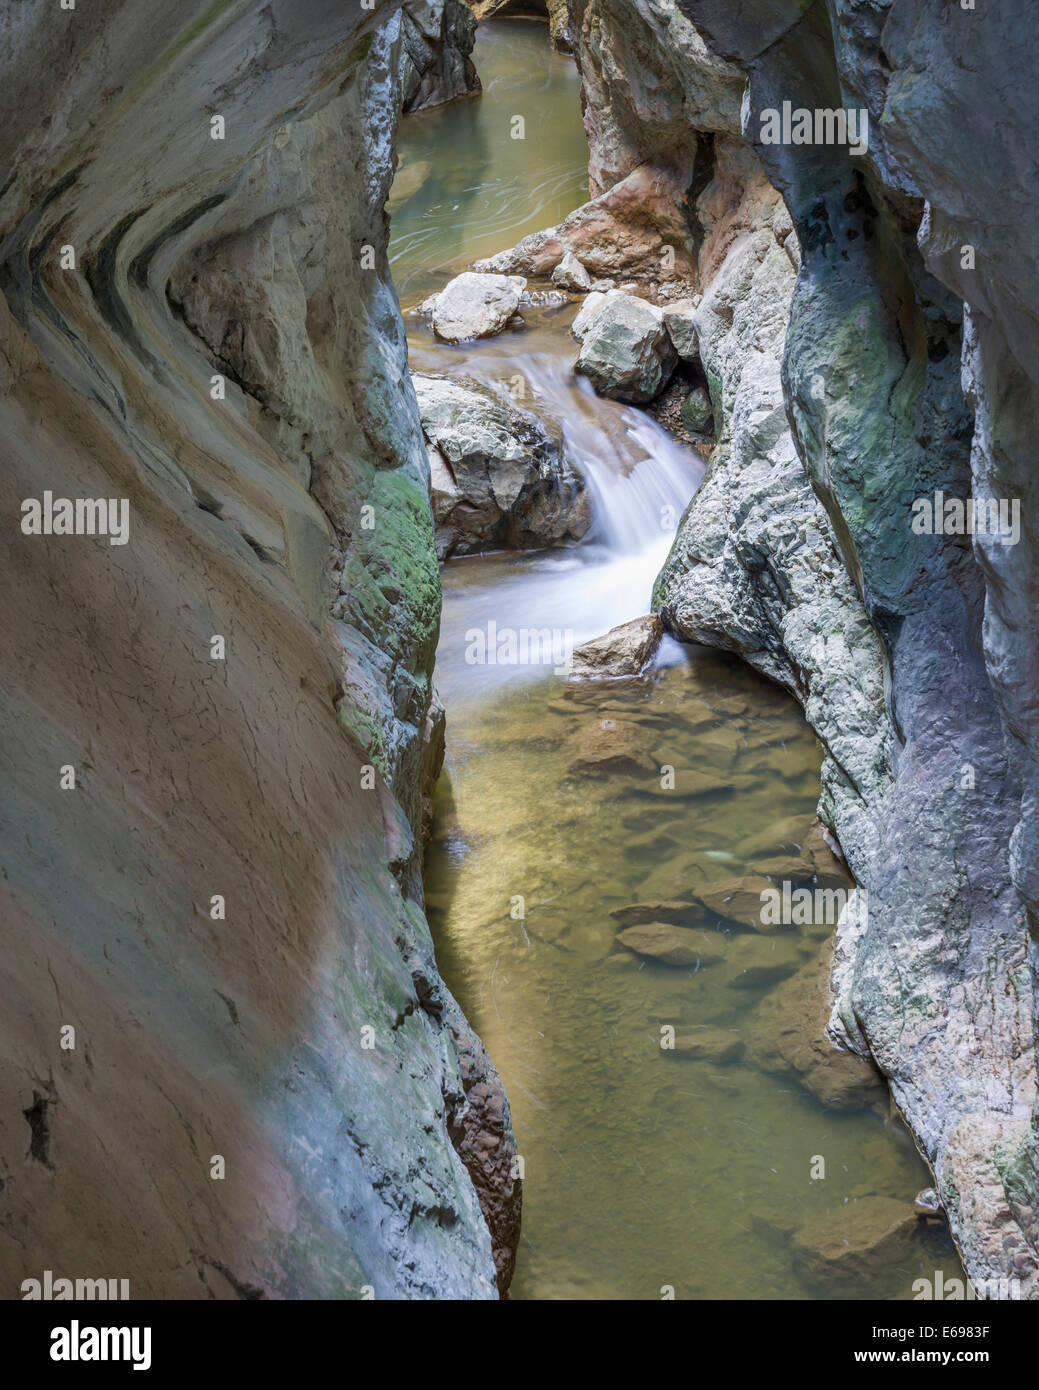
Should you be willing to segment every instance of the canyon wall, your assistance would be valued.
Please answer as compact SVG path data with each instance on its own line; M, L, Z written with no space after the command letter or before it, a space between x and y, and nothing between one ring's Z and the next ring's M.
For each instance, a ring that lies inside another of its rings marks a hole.
M752 2L570 0L590 143L593 192L620 187L640 169L674 185L702 301L695 317L719 441L657 586L655 602L677 635L732 649L798 695L825 748L821 810L868 895L868 912L843 921L836 944L833 1037L879 1063L929 1162L971 1277L1018 1277L1023 1295L1036 1295L1034 980L1027 926L1036 909L1035 782L1034 519L1026 448L1036 404L1034 219L1026 89L1034 45L1008 17L909 3ZM934 494L1021 499L1022 538L1012 547L991 536L914 535L912 503ZM762 144L761 112L793 108L868 107L870 152L856 156L846 147Z
M4 682L4 1067L0 1090L0 1297L50 1268L56 1276L129 1278L131 1297L497 1297L510 1278L520 1214L508 1108L496 1073L438 976L423 911L419 867L422 792L435 774L443 728L430 682L441 607L426 455L385 248L398 111L465 88L469 21L435 3L380 4L375 12L329 0L143 5L112 0L67 11L40 3L7 7L1 20L3 146L0 210L0 403L7 647ZM20 527L24 500L125 498L129 536L33 534Z

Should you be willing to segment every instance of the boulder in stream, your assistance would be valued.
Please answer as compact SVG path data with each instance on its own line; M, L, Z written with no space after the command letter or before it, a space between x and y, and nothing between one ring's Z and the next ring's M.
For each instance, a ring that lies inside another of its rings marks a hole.
M795 1271L814 1284L862 1295L861 1290L888 1284L893 1268L912 1260L919 1224L911 1203L881 1196L866 1196L845 1204L813 1219L795 1233L791 1242Z
M644 403L654 398L667 383L679 359L663 322L661 310L638 296L617 291L608 295L584 333L576 370L587 376L599 395L635 403Z
M580 645L573 650L570 679L635 677L642 673L658 649L663 633L662 624L659 615L651 614L617 626L602 636Z
M582 341L610 294L619 295L624 292L616 290L605 292L594 289L586 297L580 309L575 316L570 328L571 333L578 341Z
M619 943L635 953L672 966L710 966L726 959L725 940L720 934L692 929L665 922L651 922L622 929L616 938Z
M479 273L468 271L457 276L437 295L422 306L431 305L433 330L437 337L448 343L457 343L496 335L502 331L518 308L527 281L522 276Z
M523 549L552 545L582 537L590 524L590 508L583 481L569 463L558 425L529 410L522 410L489 387L469 378L449 378L414 372L413 379L430 460L431 492L438 558L504 548Z
M773 989L757 1008L747 1039L749 1060L766 1072L794 1077L825 1105L842 1110L860 1109L869 1106L884 1109L888 1093L883 1077L871 1060L836 1047L826 1032L834 999L830 979L832 951L828 942L820 947L818 957Z

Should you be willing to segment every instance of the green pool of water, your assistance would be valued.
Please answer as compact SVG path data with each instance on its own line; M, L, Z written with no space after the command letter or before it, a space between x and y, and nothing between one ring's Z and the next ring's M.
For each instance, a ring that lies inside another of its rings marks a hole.
M401 300L440 289L446 277L435 272L449 265L462 270L466 262L507 249L527 234L557 223L587 199L587 149L580 117L580 85L574 62L550 49L543 24L521 21L491 21L480 27L474 59L483 84L481 94L405 118L398 138L399 165L389 205L393 225L388 254Z
M902 1125L880 1104L846 1112L825 1103L776 1059L809 1020L805 1011L827 926L791 926L771 936L716 914L703 928L717 942L709 964L663 965L626 947L612 911L643 900L695 900L749 874L781 873L812 826L819 789L820 748L793 699L734 660L696 648L643 682L574 687L557 675L465 667L466 629L491 615L501 627L539 627L545 601L545 558L531 555L460 561L446 566L438 672L448 714L446 762L426 864L428 910L443 977L480 1033L506 1084L525 1171L523 1233L512 1296L526 1299L699 1299L910 1298L917 1279L960 1275L945 1228L923 1225L837 1279L797 1254L797 1233L815 1222L839 1233L853 1205L897 1200L906 1210L930 1178ZM392 199L391 259L402 301L412 304L466 264L562 217L584 198L586 160L575 68L551 51L542 25L499 21L482 27L474 56L485 94L403 122L401 172ZM464 351L469 370L506 375L510 355L574 356L564 321L530 315L530 329ZM438 346L425 325L412 323L412 350L424 369L457 370L461 350ZM590 572L579 547L550 579L579 603ZM682 1040L710 1037L722 1062L660 1047L668 1027ZM510 140L510 120L526 117L526 141ZM759 983L746 986L747 963L756 964Z

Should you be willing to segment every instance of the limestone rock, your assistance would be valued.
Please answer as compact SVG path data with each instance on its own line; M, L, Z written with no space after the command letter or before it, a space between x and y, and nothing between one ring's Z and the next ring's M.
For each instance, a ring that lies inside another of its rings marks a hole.
M479 91L481 84L471 58L475 37L475 18L469 6L462 0L444 0L443 4L426 1L402 12L402 46L400 74L404 112L416 112Z
M352 1299L368 1284L382 1300L495 1300L508 1281L520 1216L509 1110L496 1072L439 977L422 905L419 861L423 781L437 759L432 673L440 606L425 453L385 242L395 129L404 98L405 16L442 36L440 0L365 10L309 0L272 8L181 3L76 9L71 27L3 16L4 265L0 307L0 488L5 516L42 491L130 499L130 544L110 550L85 537L45 541L3 528L6 694L19 736L6 747L0 1122L5 1292L44 1270L127 1277L132 1299ZM39 1026L55 1009L77 1029L77 1053L51 1054ZM48 769L74 762L80 789L57 800ZM226 121L226 139L209 140L211 99ZM209 1152L226 1156L228 1182L211 1181ZM215 632L227 634L227 662L209 659ZM56 251L75 245L77 273L62 271ZM493 1131L496 1164L473 1151ZM228 923L211 917L214 893L226 898ZM374 530L357 524L364 503L378 516ZM360 268L359 246L375 248L373 268ZM377 1050L362 1048L365 1026L375 1026Z
M678 359L663 323L660 309L633 295L609 295L584 333L576 370L588 377L599 394L636 403L651 400L666 384Z
M569 248L552 273L551 280L554 285L561 289L586 294L592 287L592 279L587 270Z
M432 311L432 324L436 336L445 342L454 343L492 336L502 332L517 309L526 284L525 277L483 274L467 271L457 276L437 295Z
M413 379L424 433L429 446L431 493L438 556L470 554L492 549L540 547L582 537L590 523L590 510L583 482L568 461L559 426L529 410L522 410L490 388L467 378L446 378L415 372Z
M695 363L699 361L699 343L696 319L697 304L691 299L685 299L670 304L662 310L662 319L677 354L684 362Z
M572 654L570 678L613 678L637 676L642 673L656 652L662 638L662 625L658 615L653 614L619 625L603 636L582 644L575 648Z

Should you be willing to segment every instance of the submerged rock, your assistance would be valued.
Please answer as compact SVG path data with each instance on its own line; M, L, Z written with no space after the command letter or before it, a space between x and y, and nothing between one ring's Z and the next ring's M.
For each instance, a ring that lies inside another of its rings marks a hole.
M763 933L776 930L762 922L763 893L769 893L775 885L763 876L745 874L725 882L698 889L696 895L698 899L708 911Z
M528 410L522 410L490 388L468 378L458 379L415 373L413 379L424 433L429 447L431 491L438 558L502 548L525 549L580 539L590 526L590 508L582 480L569 463L558 426Z
M431 302L433 329L437 337L449 344L492 336L502 332L517 309L526 284L525 277L484 274L467 271L455 277Z
M726 960L725 939L716 933L695 930L670 923L651 922L625 928L617 934L617 941L635 953L672 966L682 967L698 965L704 967Z
M673 1048L662 1048L664 1054L717 1064L723 1064L739 1059L744 1053L744 1041L737 1035L721 1028L705 1027L689 1033L676 1033Z
M609 915L626 926L641 925L651 922L664 922L677 925L690 926L703 923L705 915L700 904L677 900L663 900L635 903L612 909Z
M752 989L774 984L794 974L802 964L802 958L795 944L785 938L766 938L752 934L732 936L729 940L727 955L728 965L734 970L729 982L732 987Z
M872 1061L835 1045L827 1031L834 996L830 982L831 944L821 946L817 959L802 968L772 991L759 1007L747 1038L749 1059L764 1071L793 1076L823 1103L836 1109L859 1109L866 1106L885 1107L887 1094L885 1081Z
M889 1281L893 1269L912 1260L916 1243L918 1222L911 1205L889 1197L867 1196L845 1204L809 1222L794 1233L791 1244L795 1268L800 1275L818 1286L830 1286L837 1292L877 1289Z
M642 673L656 652L662 638L662 625L658 615L653 614L619 625L606 634L573 649L570 678L613 678L637 676Z
M574 755L570 764L570 773L586 776L605 776L619 774L639 775L645 777L656 770L651 755L654 738L640 725L629 720L602 719L578 732L568 743Z
M666 384L677 362L677 357L657 307L634 295L617 292L608 296L584 332L576 370L588 377L600 395L636 403L646 402L658 394Z

